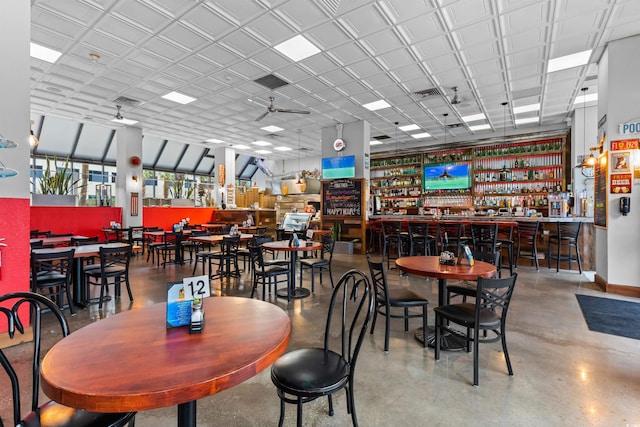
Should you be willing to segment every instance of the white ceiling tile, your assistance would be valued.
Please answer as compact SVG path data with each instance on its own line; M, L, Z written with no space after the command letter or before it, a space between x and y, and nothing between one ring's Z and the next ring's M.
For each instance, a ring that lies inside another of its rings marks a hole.
M357 38L360 38L384 30L389 27L377 9L373 7L367 7L358 9L339 18L339 21L344 24L346 28L348 28L351 34Z
M207 4L219 13L237 24L243 24L255 18L259 15L265 12L265 8L261 7L259 3L251 0L218 0L206 2Z
M245 30L254 36L260 38L263 43L269 46L273 46L282 42L296 35L295 31L284 23L275 14L264 14L246 25Z
M412 90L419 90L423 88L423 84L420 84L417 86L412 83L419 78L420 81L424 81L424 72L418 65L414 63L398 68L394 69L389 73L392 75L400 82L407 85Z
M539 1L523 7L518 7L505 12L502 21L505 22L505 31L510 36L526 33L531 30L536 31L541 33L546 31L546 26L549 25L548 16L549 12L549 5L547 1Z
M176 62L181 58L187 54L187 50L180 48L164 39L156 37L148 40L145 44L141 47L144 51L152 53L169 61Z
M405 0L382 0L380 3L383 10L388 11L394 22L400 22L411 19L417 16L423 16L428 13L432 12L435 8L427 3L429 2L409 2Z
M142 26L151 32L166 25L170 22L170 18L152 7L145 4L140 0L131 0L133 1L120 2L115 6L114 11L115 15L127 20L134 24Z
M320 10L315 2L310 0L298 0L285 3L273 12L280 16L297 29L302 32L318 25L318 23L326 20L326 15Z
M423 40L439 36L444 30L441 22L436 13L429 13L426 15L419 15L408 21L401 23L399 26L403 33L408 35L409 39L407 41L410 43L414 43Z
M226 67L231 65L241 60L241 57L226 49L224 47L217 44L212 44L198 53L198 55L217 65L221 67Z
M380 55L384 53L402 48L403 46L400 40L394 32L389 30L383 30L365 37L362 39L362 43L368 47L373 56Z
M70 19L66 19L63 15L55 14L49 12L43 9L36 9L34 13L36 14L36 19L47 24L39 27L48 31L70 39L75 39L79 34L85 30L85 27L78 22Z
M517 33L512 33L507 37L505 37L504 42L506 50L506 53L516 52L533 48L534 47L544 46L546 35L546 31L536 30L530 30Z
M161 32L161 37L173 44L179 46L188 51L195 51L210 43L211 40L192 30L186 26L179 23L173 23Z
M180 64L185 67L197 73L202 74L207 74L218 70L218 66L214 64L197 55L193 55L188 57L181 60Z
M402 48L387 52L382 54L378 56L378 60L382 63L387 70L391 70L413 64L415 63L415 60L407 48Z
M475 1L460 1L454 2L443 8L443 12L449 20L454 30L473 23L491 18L491 10L488 0L477 0Z
M146 67L152 70L156 70L166 66L170 63L165 58L161 58L153 54L138 50L135 55L128 56L127 60L134 64L138 64L141 66Z
M353 39L344 28L344 27L334 22L329 22L309 30L308 30L306 34L320 49L325 50L329 49L333 52L334 48L348 44L352 44Z
M303 60L298 63L306 68L310 73L316 75L323 74L338 67L335 63L326 56L321 53L312 56Z
M184 16L184 22L190 26L193 26L197 28L202 32L208 34L215 40L235 30L237 28L230 22L210 8L203 5L198 5Z
M367 53L363 50L361 46L357 43L350 42L343 45L330 50L330 55L334 58L343 66L362 60L368 57Z
M466 48L462 52L468 63L483 62L486 58L497 57L499 54L499 46L496 40L487 43L477 44L472 47Z
M172 77L180 80L185 83L201 75L192 71L187 68L180 65L174 65L167 68L163 70L163 73Z
M237 31L221 39L219 43L240 56L246 58L251 56L260 51L265 49L266 47L256 39L244 31Z
M120 57L124 55L127 51L131 49L131 45L122 42L96 31L89 34L81 41L86 46L91 48L93 52L100 54L104 52L113 56Z
M431 38L417 43L413 45L414 50L421 60L426 60L451 54L452 46L446 36L443 36Z
M143 27L134 25L117 17L107 15L96 24L95 28L101 30L104 34L122 41L131 45L137 44L151 35L152 33Z

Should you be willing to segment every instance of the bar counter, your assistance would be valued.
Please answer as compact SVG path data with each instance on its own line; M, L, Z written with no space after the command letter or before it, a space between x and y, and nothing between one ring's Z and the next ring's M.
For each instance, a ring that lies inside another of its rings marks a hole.
M431 215L403 215L386 214L382 215L373 215L369 219L374 221L379 220L424 221L449 220L470 221L498 221L521 222L539 221L542 225L543 232L538 241L538 250L541 269L547 267L547 255L548 239L549 233L554 233L556 229L555 223L562 222L582 222L583 224L580 232L578 246L582 263L582 269L588 271L595 271L595 228L593 222L593 217L530 217L507 215L501 216L471 215L467 216L463 215L442 215L438 217ZM568 269L568 261L560 261L560 269ZM577 263L574 262L571 270L577 272ZM529 265L529 259L522 259L523 265ZM555 268L555 260L551 260L551 268ZM562 250L563 255L568 253L566 246ZM517 238L515 242L517 250Z

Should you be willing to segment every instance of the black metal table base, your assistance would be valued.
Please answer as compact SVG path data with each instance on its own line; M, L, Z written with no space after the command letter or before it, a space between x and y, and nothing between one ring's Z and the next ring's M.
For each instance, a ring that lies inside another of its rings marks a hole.
M303 298L310 296L310 290L303 288L299 287L289 291L289 290L285 289L281 289L276 292L277 297L284 298L298 299Z
M458 351L466 349L467 345L466 337L462 334L454 330L448 329L443 332L441 336L441 349L449 351ZM427 334L427 343L429 347L435 347L435 327L428 327ZM415 333L415 337L419 342L424 343L424 328L418 328Z

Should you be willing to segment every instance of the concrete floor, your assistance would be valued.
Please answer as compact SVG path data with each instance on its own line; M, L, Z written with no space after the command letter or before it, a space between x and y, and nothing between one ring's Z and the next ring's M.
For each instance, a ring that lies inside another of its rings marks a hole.
M558 274L544 267L537 273L533 267L521 266L507 324L507 339L515 376L508 376L500 343L486 344L480 346L480 387L472 387L472 354L464 352L443 352L440 360L435 362L432 348L426 350L413 338L413 330L420 325L420 319L413 319L408 333L404 333L402 320L392 321L389 353L384 353L384 323L379 321L375 334L366 336L356 372L355 399L359 422L363 426L469 426L640 426L640 361L640 341L589 331L579 308L575 293L629 299L602 293L583 275L565 270ZM261 426L278 425L279 400L267 369L248 381L224 392L198 401L198 426ZM106 303L101 314L95 305L69 318L72 331L117 312L166 301L165 286L167 282L191 275L192 265L157 268L138 255L132 263L132 284L135 300L131 305L127 298ZM285 300L272 301L292 316L291 348L320 345L331 287L326 279L311 297L288 304ZM352 422L346 411L344 391L334 397L335 415L328 417L326 398L304 405L304 426L349 426ZM390 284L409 287L429 298L433 307L437 301L437 284L435 280L413 277L399 277L396 269L389 272ZM136 427L175 426L176 407L137 413ZM218 295L249 296L251 290L247 275L239 279L212 282L212 290ZM365 256L335 255L333 265L336 279L349 268L367 269ZM0 413L5 423L12 417L6 382L0 382L3 396L0 400ZM288 405L285 425L295 425L295 407ZM20 355L20 349L10 349L13 355ZM306 273L305 286L310 284Z

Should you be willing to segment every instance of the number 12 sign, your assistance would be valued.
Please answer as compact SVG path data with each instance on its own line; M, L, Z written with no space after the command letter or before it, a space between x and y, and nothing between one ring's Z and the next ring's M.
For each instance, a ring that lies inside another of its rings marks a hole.
M166 327L169 328L189 325L191 318L191 304L194 299L200 299L211 296L209 277L205 275L184 278L182 282L171 282L168 284L167 301Z

